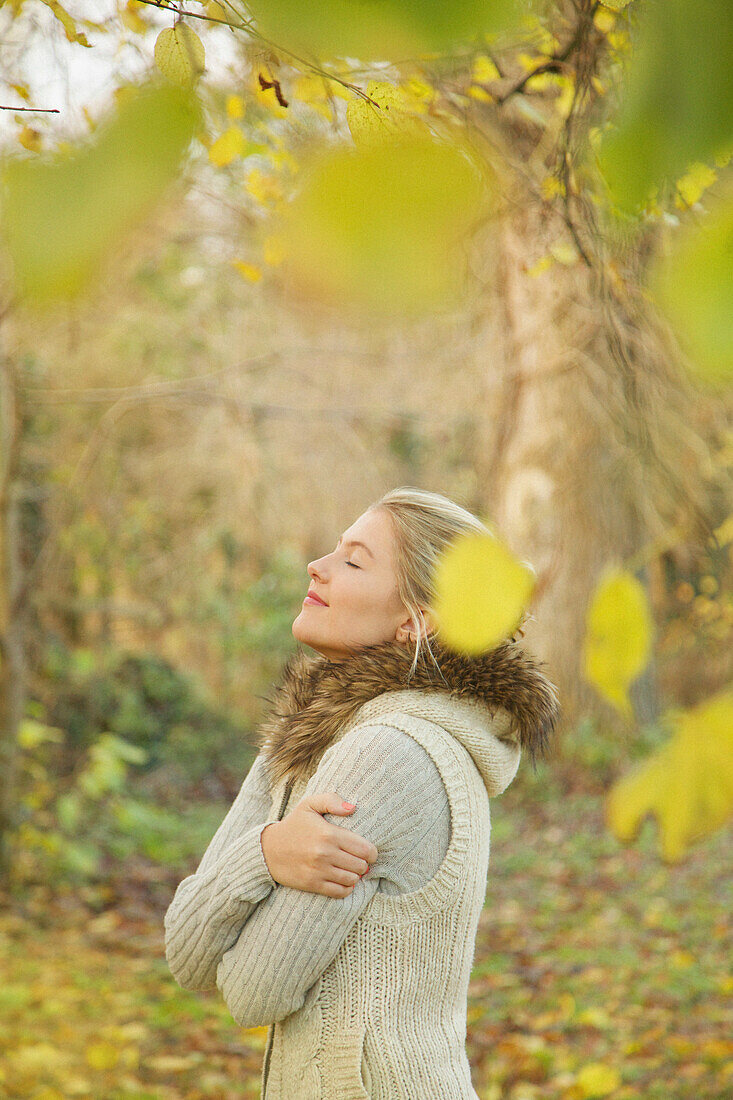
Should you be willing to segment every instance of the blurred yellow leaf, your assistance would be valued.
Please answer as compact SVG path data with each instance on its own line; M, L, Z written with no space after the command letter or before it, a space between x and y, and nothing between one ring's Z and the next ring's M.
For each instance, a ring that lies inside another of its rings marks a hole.
M558 242L550 246L550 253L555 260L565 266L570 266L576 263L579 258L579 254L574 244L567 242Z
M18 141L23 147L32 152L40 152L42 147L42 136L40 132L25 124L18 135Z
M500 79L500 74L494 62L487 55L478 55L474 60L471 73L471 80L476 83L481 84L487 83L494 80Z
M589 1063L580 1070L576 1079L583 1100L590 1100L597 1097L605 1097L620 1087L621 1079L617 1069L602 1063Z
M347 122L355 144L364 147L377 144L401 134L419 136L427 131L425 123L412 112L417 108L420 112L424 111L423 101L406 93L401 87L387 82L369 81L365 92L374 103L356 96L347 104Z
M282 263L286 253L286 249L285 242L281 236L275 235L270 235L263 241L263 260L270 266L276 266Z
M205 48L200 38L193 29L183 22L177 22L174 27L164 29L157 37L154 50L155 62L160 72L174 84L185 85L192 83L202 74L205 68Z
M688 170L677 182L677 194L675 202L678 209L683 209L698 202L704 191L718 179L716 171L704 163L698 162L690 166Z
M527 269L526 274L533 278L538 276L554 265L554 257L550 255L545 255L535 262L532 266Z
M241 96L232 94L227 96L226 103L226 112L229 118L237 120L243 118L245 114L245 103Z
M463 287L467 240L472 226L483 216L490 191L485 174L468 149L425 137L401 137L358 149L338 149L316 155L302 171L302 189L283 213L282 232L287 244L284 274L305 297L374 309L381 314L418 313L457 305Z
M727 518L719 527L715 529L714 533L720 545L725 545L729 542L733 541L733 513L727 517Z
M148 85L130 92L119 100L119 106L87 140L54 155L6 159L0 168L0 193L3 211L3 233L19 290L26 299L38 305L75 296L85 289L112 247L145 216L177 172L182 157L194 133L198 117L197 106L190 93L170 85Z
M618 12L624 10L631 2L631 0L602 0L602 6L611 10L611 11Z
M689 355L691 372L710 389L727 388L733 378L733 187L729 186L709 207L704 217L677 230L666 254L657 255L649 273L649 288L675 329Z
M283 193L280 181L276 176L267 174L255 168L250 171L244 188L263 206L273 206L281 202L283 198Z
M248 281L253 283L262 279L262 270L256 266L243 261L232 261L232 264L242 277Z
M144 1060L144 1067L152 1069L156 1072L165 1074L170 1073L184 1072L193 1068L194 1063L190 1057L184 1057L172 1055L159 1055L149 1057Z
M211 162L218 167L223 167L229 164L238 157L243 156L247 148L247 143L241 130L237 126L232 126L219 136L208 149L208 155Z
M628 696L629 686L646 665L652 639L652 622L643 586L633 575L623 570L609 569L602 576L593 595L586 618L586 634L584 652L584 674L587 680L625 715L630 718L633 712Z
M120 13L120 17L123 24L131 31L138 34L145 34L151 25L140 13L146 7L138 1L140 0L128 0L126 7Z
M525 566L519 563L504 544L495 536L472 532L458 536L441 556L436 570L435 583L436 596L434 609L438 622L439 633L449 647L462 652L474 654L483 652L510 636L519 621L534 588L535 578Z
M636 836L642 820L650 813L656 816L661 834L663 858L670 863L680 860L692 842L712 832L726 822L733 813L733 691L726 689L693 709L673 712L671 718L675 731L671 739L634 770L615 784L606 801L607 821L614 835L622 842L628 842Z
M46 1042L40 1042L19 1047L5 1055L11 1067L15 1073L31 1076L56 1071L65 1066L72 1060L69 1052Z
M85 1051L85 1059L90 1068L101 1071L105 1071L115 1067L119 1059L119 1049L109 1042L102 1041L88 1045Z

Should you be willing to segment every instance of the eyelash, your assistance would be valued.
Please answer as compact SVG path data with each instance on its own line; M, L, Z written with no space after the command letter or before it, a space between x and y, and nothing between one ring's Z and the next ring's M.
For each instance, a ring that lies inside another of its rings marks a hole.
M354 563L347 561L346 560L345 564L351 566L351 567L359 569L360 567Z

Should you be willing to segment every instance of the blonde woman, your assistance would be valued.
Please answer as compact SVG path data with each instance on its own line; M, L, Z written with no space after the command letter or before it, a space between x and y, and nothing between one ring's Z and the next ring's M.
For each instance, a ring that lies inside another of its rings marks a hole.
M332 551L307 566L311 585L291 629L306 648L288 662L260 735L260 752L196 872L180 883L165 918L166 954L172 974L184 989L219 989L236 1021L244 1027L269 1026L261 1081L263 1100L477 1100L465 1048L467 995L479 918L485 898L490 828L489 799L505 790L517 771L522 749L544 754L559 715L555 688L513 638L477 658L461 655L442 646L431 611L432 583L437 557L458 534L486 529L475 516L439 494L403 487L380 498L343 533Z

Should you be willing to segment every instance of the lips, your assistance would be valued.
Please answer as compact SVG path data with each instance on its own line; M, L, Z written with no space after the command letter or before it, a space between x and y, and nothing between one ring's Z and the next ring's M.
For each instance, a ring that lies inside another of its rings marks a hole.
M314 603L321 606L328 606L313 590L309 590L303 602L306 603Z

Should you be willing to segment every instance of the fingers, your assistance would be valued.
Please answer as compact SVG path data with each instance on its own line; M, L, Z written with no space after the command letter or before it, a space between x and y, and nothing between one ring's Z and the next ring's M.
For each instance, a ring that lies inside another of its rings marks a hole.
M305 797L303 800L311 809L320 814L330 813L332 814L347 815L354 812L355 805L350 803L345 802L337 792L328 792L324 793L318 793Z
M368 870L370 865L369 860L364 857L356 855L344 848L340 847L336 853L331 857L334 865L340 870L354 873L359 877Z

